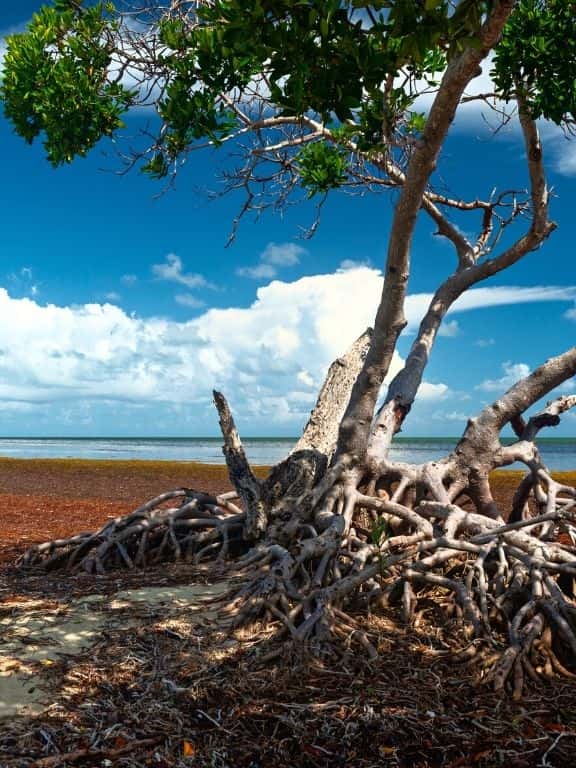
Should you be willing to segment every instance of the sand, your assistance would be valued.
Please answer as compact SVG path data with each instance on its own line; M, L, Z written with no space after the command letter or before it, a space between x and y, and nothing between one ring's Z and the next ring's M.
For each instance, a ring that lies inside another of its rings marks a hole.
M179 585L122 590L112 595L94 594L66 601L18 598L4 600L1 606L0 621L0 720L21 715L39 714L50 704L50 694L40 670L48 668L65 656L74 656L90 647L105 633L116 627L126 628L138 625L140 611L154 612L157 623L160 613L164 623L185 616L187 620L204 619L215 614L209 602L224 593L228 586L226 582L209 585Z

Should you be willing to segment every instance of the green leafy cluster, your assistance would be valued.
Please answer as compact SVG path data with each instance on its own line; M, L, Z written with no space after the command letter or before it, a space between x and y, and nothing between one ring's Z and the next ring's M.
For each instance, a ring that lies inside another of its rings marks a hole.
M154 61L146 62L153 76L161 77L165 85L156 107L164 126L145 169L152 177L165 177L183 152L202 139L219 146L238 129L238 116L221 94L241 95L258 74L266 71L269 93L262 97L277 114L297 118L313 113L341 134L341 149L317 141L295 155L302 183L311 196L346 184L350 141L363 153L382 152L392 134L419 134L425 129L425 116L413 110L415 95L411 84L420 79L433 84L449 60L465 48L478 46L480 27L494 0L398 0L216 0L198 6L196 24L171 12L160 23ZM31 143L41 133L49 160L56 166L90 150L102 136L110 136L122 123L122 116L139 95L110 80L115 38L123 35L113 3L84 4L82 0L57 0L35 14L25 33L9 37L1 92L6 114L19 134ZM513 99L519 86L527 95L533 114L561 122L574 113L576 60L576 0L519 0L496 52L494 78L503 97ZM408 75L409 83L397 80L400 71Z
M372 543L376 546L380 546L384 540L390 537L391 533L390 525L388 521L384 519L378 519L373 522L371 528L370 535Z
M559 125L576 116L576 2L572 0L523 0L505 28L502 40L496 51L492 76L500 93L508 100L513 99L520 89L527 101L533 118L545 118Z
M304 146L299 152L296 157L299 168L300 184L307 190L309 199L319 193L325 193L342 185L347 181L348 154L343 148L323 141L317 141Z
M352 119L365 103L382 103L382 84L405 66L417 77L430 75L443 70L448 58L464 46L476 43L482 16L490 3L467 0L453 14L448 0L395 0L368 3L358 0L258 0L248 3L237 0L217 0L199 12L205 26L194 32L187 41L198 54L197 67L201 68L203 82L217 85L231 84L238 74L259 72L266 61L273 103L287 115L301 115L312 110L326 120L335 118L340 121ZM209 56L199 60L209 40L216 42ZM173 41L182 51L184 40L176 29ZM362 11L364 15L353 16L352 11Z
M11 120L17 133L30 144L42 133L47 157L54 166L69 162L77 155L83 156L104 136L110 136L122 123L121 117L132 101L133 95L121 85L109 82L108 75L112 54L111 48L105 41L105 32L112 22L105 16L113 7L101 3L85 9L79 0L57 0L52 7L44 7L34 15L25 33L8 36L3 79L0 90L6 116Z
M298 116L313 112L326 121L354 121L359 149L381 148L386 109L402 110L411 99L399 88L386 108L383 104L382 84L407 64L414 77L431 76L442 70L453 42L476 34L479 21L474 17L470 29L451 17L446 0L378 2L370 4L337 0L258 0L248 3L237 0L218 0L197 10L200 23L191 30L180 19L166 19L160 27L161 39L168 50L162 61L172 75L158 110L166 125L163 142L144 170L154 176L165 176L178 154L195 141L206 137L217 145L232 133L237 124L236 117L220 102L220 93L241 92L257 74L267 69L271 103L285 116ZM316 148L297 157L303 174L303 185L314 194L342 184L343 154ZM368 25L351 17L351 10L366 10L369 6L372 18ZM313 156L320 165L315 169L310 168ZM391 127L396 118L388 116Z

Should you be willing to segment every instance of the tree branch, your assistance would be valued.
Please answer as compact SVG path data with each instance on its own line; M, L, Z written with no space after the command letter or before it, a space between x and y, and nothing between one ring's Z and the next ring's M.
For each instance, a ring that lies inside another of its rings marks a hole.
M417 216L430 177L436 165L437 158L466 86L479 72L481 62L496 43L515 4L514 0L504 0L495 6L480 32L480 47L467 49L449 64L442 79L441 85L432 105L422 136L411 157L406 175L406 181L395 209L390 235L382 297L375 320L373 340L363 368L354 386L349 406L341 423L336 459L348 454L355 461L361 459L365 454L376 401L383 381L387 373L400 332L405 327L404 304L410 265L410 249Z

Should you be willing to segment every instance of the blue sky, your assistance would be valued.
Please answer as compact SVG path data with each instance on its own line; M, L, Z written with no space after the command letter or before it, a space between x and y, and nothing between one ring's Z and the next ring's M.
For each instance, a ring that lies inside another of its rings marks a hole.
M0 117L3 164L0 291L0 435L216 435L218 430L210 389L222 387L234 407L240 429L245 435L295 435L306 419L326 367L372 320L376 308L394 198L389 195L357 197L334 194L325 206L317 235L307 242L298 236L315 214L309 205L243 222L233 245L225 247L240 197L210 200L203 190L218 190L217 172L230 162L225 153L198 153L179 176L175 189L159 197L160 187L137 172L120 177L113 145L103 146L86 159L55 172L44 159L41 146L26 146ZM420 398L406 424L405 435L458 435L471 415L542 361L574 344L576 325L573 200L576 171L576 145L543 125L549 178L555 192L551 213L560 226L542 250L468 296L449 321L433 353ZM526 186L523 152L515 125L491 139L477 111L470 109L456 122L439 167L448 189L465 197L488 196L491 190ZM407 314L410 323L397 351L404 356L429 294L454 267L452 249L436 237L423 218L415 237ZM23 24L39 2L2 3L0 28L5 33ZM576 435L576 419L567 417L551 436ZM149 117L142 113L131 118L126 134L135 134ZM575 390L573 380L563 390Z

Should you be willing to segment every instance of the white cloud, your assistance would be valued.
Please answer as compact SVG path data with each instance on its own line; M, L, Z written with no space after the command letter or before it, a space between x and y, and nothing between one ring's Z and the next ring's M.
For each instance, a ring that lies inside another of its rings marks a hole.
M504 374L501 378L493 380L487 379L480 384L475 388L487 392L498 392L503 393L520 380L529 375L530 371L530 367L524 363L514 363L508 361L502 364Z
M294 243L285 243L277 244L271 241L260 255L258 265L241 267L236 270L236 274L243 277L259 280L273 279L278 274L278 268L293 266L299 263L301 257L308 253L306 249L299 245Z
M440 327L439 332L439 336L452 338L458 336L460 333L460 327L457 320L444 322Z
M369 259L363 260L344 259L340 263L338 269L342 271L346 271L362 267L371 267L371 263Z
M443 383L434 384L423 380L418 390L417 400L441 400L448 396L450 391L447 385Z
M152 271L157 279L172 282L183 285L189 288L204 287L212 287L204 277L197 273L184 273L182 261L180 257L173 253L166 255L166 262L152 265Z
M528 287L506 286L497 286L495 287L483 287L472 289L461 296L455 303L451 312L460 312L485 307L549 301L569 301L576 300L576 286L538 286Z
M576 303L573 307L565 312L564 317L570 320L572 320L576 321Z
M245 419L297 425L306 419L328 364L343 351L370 323L381 286L371 273L359 271L304 278L292 283L275 282L258 290L256 301L248 308L211 309L184 323L158 318L144 319L132 316L113 304L92 304L74 307L43 306L30 299L16 299L0 288L0 317L10 318L10 323L0 323L0 402L7 408L45 408L45 403L59 403L60 410L81 402L152 406L163 404L209 410L211 420L211 391L214 386L228 394L241 424ZM400 368L400 357L394 357L393 374Z
M315 381L312 375L306 370L301 370L297 375L297 380L306 386L311 387L315 386Z
M121 297L117 292L113 291L109 291L103 296L106 300L111 302L115 302L115 303L119 301Z
M576 143L573 138L565 133L561 126L559 126L549 121L539 120L538 125L549 159L549 161L556 171L562 175L568 176L572 176L576 175Z
M175 302L180 305L192 308L201 308L205 306L205 302L197 298L190 294L176 294L175 298Z
M469 419L469 414L461 411L451 411L447 412L441 411L437 411L433 413L431 418L436 421L446 421L461 422L465 422Z
M273 279L277 273L276 269L272 264L261 263L253 267L241 267L236 270L236 275L243 277L247 277L258 280L263 279Z
M306 249L299 245L294 243L286 243L278 244L270 242L260 256L261 261L278 266L293 266L299 263L301 257L307 253Z
M492 346L494 346L496 342L494 338L480 338L480 339L475 340L474 345L481 348L486 348Z
M456 301L448 313L448 318L454 314L479 309L508 305L554 301L571 301L576 300L576 286L537 286L529 287L505 286L472 288ZM407 296L405 310L407 321L406 333L412 333L417 330L421 320L427 310L433 296L430 292ZM379 275L376 270L366 270L375 275ZM444 321L444 326L449 325L454 321Z
M213 387L223 390L230 398L240 423L263 429L270 422L297 426L306 419L329 362L343 353L352 341L371 325L382 290L381 273L366 266L330 274L305 277L293 282L275 281L257 290L257 298L248 308L209 309L183 323L163 318L138 318L109 303L66 307L40 304L30 298L15 298L0 288L0 318L10 318L0 326L0 408L46 408L46 402L73 409L80 402L107 404L108 408L161 406L184 409L188 419L201 414L207 425L214 424L210 394ZM513 302L566 298L566 289L541 287L537 289L476 289L461 309ZM431 295L409 296L406 315L412 328L417 326ZM423 382L418 397L427 401L442 400L452 394L445 383ZM389 376L395 375L403 362L396 353ZM504 375L524 375L524 369L511 367ZM76 409L79 419L88 418ZM507 386L499 379L498 388Z
M121 278L121 282L126 285L133 285L138 281L138 277L136 275L132 274L124 274Z

